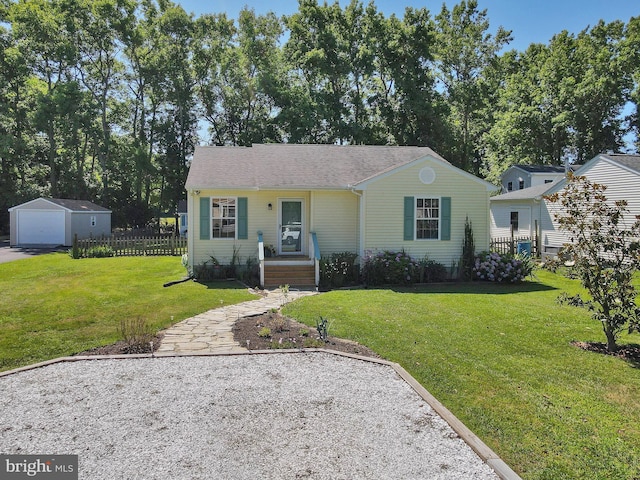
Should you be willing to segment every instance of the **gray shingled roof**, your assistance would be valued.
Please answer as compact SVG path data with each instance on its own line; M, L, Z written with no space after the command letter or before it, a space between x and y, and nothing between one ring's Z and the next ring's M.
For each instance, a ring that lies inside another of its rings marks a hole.
M89 212L108 212L111 211L107 208L100 206L89 201L83 200L62 199L44 198L46 200L63 207L75 212L80 212L84 211Z
M602 154L599 156L616 162L640 173L640 155L618 154Z
M529 173L564 173L564 166L548 165L524 165L518 164L513 166L523 170Z
M374 146L303 145L297 144L255 144L251 147L218 147L200 146L196 148L186 183L186 189L223 188L337 188L341 189L348 188L378 175L429 155L445 163L449 163L428 147Z
M544 184L518 190L495 196L490 198L490 201L528 200L542 196L550 189L564 179L559 179L552 183Z

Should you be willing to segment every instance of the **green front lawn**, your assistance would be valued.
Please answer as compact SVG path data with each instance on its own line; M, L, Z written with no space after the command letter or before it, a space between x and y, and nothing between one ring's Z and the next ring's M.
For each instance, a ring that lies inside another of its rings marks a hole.
M640 479L640 368L621 359L583 351L570 345L571 340L605 341L600 326L590 319L588 312L574 307L558 305L554 300L563 290L572 295L581 291L580 283L546 272L537 272L538 282L515 286L480 283L435 285L416 289L337 291L302 299L285 307L286 314L312 326L320 315L331 319L330 334L355 340L373 349L386 358L399 363L493 449L525 479ZM639 343L640 337L622 336L621 343Z
M120 339L119 328L121 319L144 318L155 331L209 309L250 300L255 298L235 283L226 282L202 284L191 281L164 288L164 283L182 278L186 274L179 257L129 257L73 260L67 254L57 253L0 264L0 370L6 370L52 358L74 354L98 346L110 344Z

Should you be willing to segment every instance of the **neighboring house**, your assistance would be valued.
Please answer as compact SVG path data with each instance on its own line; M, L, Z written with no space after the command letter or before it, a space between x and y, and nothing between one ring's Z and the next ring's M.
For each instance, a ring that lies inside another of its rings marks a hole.
M81 200L38 198L9 209L10 215L10 246L56 246L60 245L71 246L76 233L79 238L97 237L111 234L111 211L105 208L88 201Z
M503 192L510 192L552 183L563 178L565 174L565 167L560 166L542 165L513 165L504 172L501 177L501 183L503 188Z
M551 187L557 184L560 180L553 183L540 185L510 192L490 198L491 220L491 235L493 239L510 237L513 233L513 237L528 237L533 239L536 227L540 230L541 224L550 225L551 221L543 197ZM544 217L545 221L541 222Z
M214 256L220 263L228 264L236 252L243 260L250 256L260 261L262 283L269 285L286 280L288 272L277 278L269 274L269 266L317 265L310 283L318 282L317 257L345 251L356 253L362 258L383 250L405 251L415 258L427 257L448 267L461 258L466 216L472 221L476 248L480 251L489 248L489 196L497 187L453 166L428 147L268 144L249 147L196 147L186 183L188 203L188 241L191 267L204 263ZM274 251L276 256L263 261L262 248Z
M515 236L533 236L536 223L539 227L541 249L543 253L552 254L557 253L564 243L570 240L559 230L553 214L559 211L559 206L544 200L545 196L562 190L566 184L565 177L548 185L541 185L496 196L491 198L491 238L510 236L512 224ZM605 194L610 201L623 200L627 200L630 215L640 215L640 155L612 154L601 154L575 169L574 174L586 177L592 182L608 186Z
M187 234L188 219L187 212L187 200L181 200L178 202L177 213L179 218L178 221L179 233L181 237L185 237Z

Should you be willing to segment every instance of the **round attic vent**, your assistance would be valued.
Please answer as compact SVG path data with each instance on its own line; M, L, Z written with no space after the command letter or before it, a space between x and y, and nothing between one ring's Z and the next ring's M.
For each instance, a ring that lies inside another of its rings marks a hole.
M420 181L424 184L431 184L435 181L436 177L435 171L430 167L425 167L420 170L419 175Z

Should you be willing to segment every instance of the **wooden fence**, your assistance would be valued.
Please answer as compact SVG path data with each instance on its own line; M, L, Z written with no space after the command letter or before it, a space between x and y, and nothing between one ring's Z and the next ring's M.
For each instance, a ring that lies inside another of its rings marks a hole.
M538 247L536 239L528 236L524 236L518 237L512 236L510 237L492 238L490 242L490 249L492 252L496 252L500 254L509 254L513 255L518 253L518 247L519 243L530 242L530 252L532 257L539 257Z
M110 237L83 239L76 239L79 257L93 256L88 252L92 249L102 247L111 249L113 256L156 256L161 255L180 256L187 253L187 239L183 237L171 236L157 236L153 237Z

